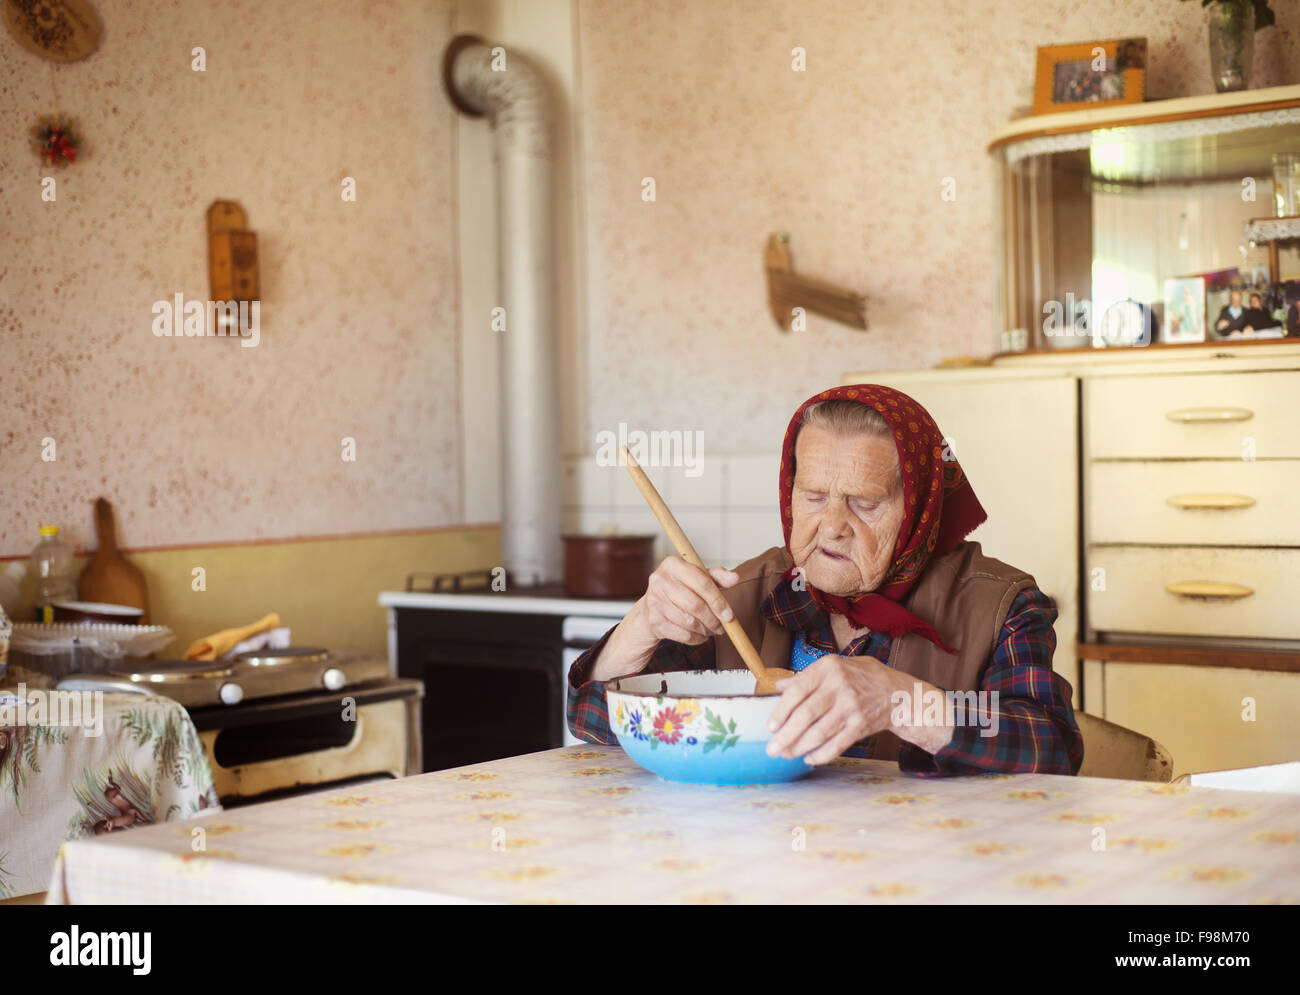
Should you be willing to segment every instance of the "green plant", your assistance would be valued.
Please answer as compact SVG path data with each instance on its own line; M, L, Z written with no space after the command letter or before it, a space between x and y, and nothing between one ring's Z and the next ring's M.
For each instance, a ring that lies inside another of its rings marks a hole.
M1253 7L1255 16L1255 31L1275 25L1275 15L1269 6L1269 0L1201 0L1202 7L1217 5L1229 12L1234 12L1241 16L1245 14L1246 10Z

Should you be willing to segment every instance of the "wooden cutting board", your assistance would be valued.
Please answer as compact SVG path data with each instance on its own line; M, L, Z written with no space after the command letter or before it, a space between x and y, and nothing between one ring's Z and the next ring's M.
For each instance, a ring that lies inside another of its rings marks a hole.
M84 601L126 605L143 609L145 614L139 620L139 624L149 624L147 586L142 572L122 556L118 547L112 505L101 496L95 503L95 521L98 544L94 554L80 575L78 582L78 597Z

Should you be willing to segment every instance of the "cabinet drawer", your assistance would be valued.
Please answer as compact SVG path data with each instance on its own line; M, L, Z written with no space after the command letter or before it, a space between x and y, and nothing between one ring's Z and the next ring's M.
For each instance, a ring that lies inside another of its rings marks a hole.
M1241 459L1249 444L1242 440L1253 440L1255 457L1300 458L1300 402L1300 372L1282 372L1095 378L1087 381L1085 395L1086 453L1093 459L1122 458L1214 458Z
M1300 755L1300 728L1294 718L1300 711L1300 674L1238 669L1106 661L1095 666L1104 668L1103 718L1153 738L1171 751L1176 776L1184 773L1226 769L1290 761ZM1253 716L1245 710L1252 700Z
M1300 639L1300 550L1279 549L1089 546L1087 560L1088 626L1098 631L1285 639Z
M1300 461L1284 460L1172 462L1093 462L1088 469L1088 541L1094 543L1157 543L1191 545L1267 545L1300 546Z

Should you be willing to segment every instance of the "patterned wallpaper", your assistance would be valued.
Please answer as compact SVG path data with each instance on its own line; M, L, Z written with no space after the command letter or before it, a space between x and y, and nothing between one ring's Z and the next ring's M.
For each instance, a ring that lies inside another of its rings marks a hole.
M182 544L433 526L458 520L458 416L450 108L441 93L437 68L451 26L451 0L380 0L376 2L173 0L125 3L92 0L103 25L100 49L83 62L60 65L40 60L0 31L0 535L0 556L27 552L42 521L62 524L78 545L94 546L90 504L102 493L119 507L119 539L128 546ZM259 239L262 308L259 344L250 349L231 339L154 337L153 302L209 297L204 211L218 197L240 200ZM57 107L77 120L87 141L82 159L62 171L45 168L29 149L29 128ZM56 202L41 201L41 177L56 177ZM357 202L343 202L341 180L356 178ZM205 47L206 72L191 70L193 46ZM55 461L42 461L42 439L55 439ZM355 461L344 460L344 438L355 439Z
M587 192L589 341L588 439L623 422L645 429L702 429L707 452L774 451L796 404L851 369L928 367L946 355L987 354L992 344L992 174L985 149L990 136L1019 106L1031 103L1036 46L1138 35L1150 41L1149 99L1211 93L1204 14L1200 4L1175 0L931 0L825 0L732 2L580 0L585 188ZM796 270L865 292L870 329L864 333L812 317L804 333L780 333L767 312L761 252L770 231L789 231ZM1274 0L1279 25L1257 34L1254 87L1300 82L1300 2ZM806 50L806 72L791 71L792 48ZM656 180L655 202L641 199L645 177ZM941 199L941 183L954 179L956 200Z
M90 503L101 493L118 504L120 540L135 547L422 527L477 519L458 505L459 425L452 111L439 91L438 64L452 21L454 0L220 2L213 0L96 3L104 27L99 51L83 62L54 66L0 35L0 556L27 552L42 521L62 523L79 545L92 545ZM704 430L707 453L774 451L791 409L848 368L927 366L943 356L988 351L991 291L988 135L1030 98L1035 45L1140 33L1151 41L1148 94L1155 98L1210 92L1201 6L1169 0L1069 2L774 0L575 0L579 19L579 184L585 199L586 439L623 421L637 428ZM227 340L155 338L151 330L154 301L208 296L203 212L216 197L241 200L259 237L263 308L258 347ZM861 333L812 318L805 333L779 333L766 312L760 252L768 232L789 230L797 269L866 292L871 331ZM1274 0L1280 25L1258 35L1255 86L1300 82L1300 3ZM43 168L28 147L28 128L56 107L76 117L88 142L82 160L62 172ZM356 177L358 202L341 202L340 181ZM192 46L206 47L207 72L190 70ZM57 202L42 202L40 179L57 178ZM807 50L807 72L790 71L793 47ZM642 201L643 178L655 178L656 201ZM55 439L57 460L41 460L43 439ZM356 439L356 461L343 460L343 438ZM957 184L954 202L939 196L946 177Z

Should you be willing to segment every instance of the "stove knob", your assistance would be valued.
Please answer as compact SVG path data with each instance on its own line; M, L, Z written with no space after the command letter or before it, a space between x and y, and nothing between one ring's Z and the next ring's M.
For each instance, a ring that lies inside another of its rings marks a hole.
M244 696L243 690L239 685L232 682L228 682L221 685L219 692L219 696L222 702L228 705L235 705L241 702Z
M326 688L332 691L338 690L345 685L346 679L343 671L337 668L329 668L323 673L322 678L323 683Z

